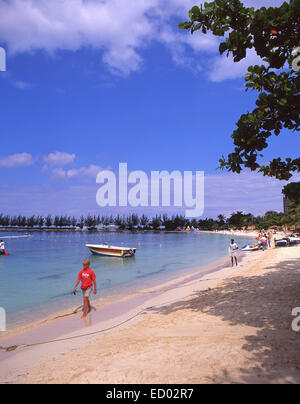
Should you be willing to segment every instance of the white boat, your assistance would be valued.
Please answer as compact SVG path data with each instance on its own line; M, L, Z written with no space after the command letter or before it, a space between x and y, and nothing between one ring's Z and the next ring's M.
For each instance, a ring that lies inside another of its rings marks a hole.
M288 240L286 239L283 239L279 240L275 240L275 246L278 247L284 247L288 246Z
M30 234L26 233L24 235L16 236L0 236L0 239L20 239L29 238L31 237Z
M300 244L300 238L298 237L288 237L289 244L291 245L295 245Z
M251 251L255 251L259 250L259 248L258 244L252 245L248 245L250 244L246 245L243 247L242 247L241 251L246 251L244 252Z
M103 244L86 244L86 246L93 254L102 256L115 257L119 257L123 258L130 257L134 256L136 252L136 248L132 248L115 246L111 246L105 243Z

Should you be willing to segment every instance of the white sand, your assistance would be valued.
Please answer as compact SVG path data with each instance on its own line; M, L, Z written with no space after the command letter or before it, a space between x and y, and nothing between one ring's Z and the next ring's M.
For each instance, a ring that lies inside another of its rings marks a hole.
M300 383L300 334L291 331L292 309L300 306L300 247L291 247L250 254L251 260L237 269L225 268L172 289L171 285L165 285L168 290L159 294L153 293L153 298L119 317L95 325L81 332L89 332L122 322L146 307L157 306L115 330L89 338L25 349L9 354L0 354L1 367L0 378L1 382L47 383L233 383L265 382L270 383Z

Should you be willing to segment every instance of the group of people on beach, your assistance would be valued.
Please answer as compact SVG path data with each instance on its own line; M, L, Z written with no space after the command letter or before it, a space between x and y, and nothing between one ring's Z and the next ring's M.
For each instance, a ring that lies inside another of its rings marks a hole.
M273 237L271 232L265 233L267 232L260 232L257 237L257 243L258 249L264 251L268 249L272 248L272 243ZM232 268L234 265L234 263L238 266L237 252L239 248L237 244L234 239L231 239L231 243L229 247L229 254L231 257Z
M258 244L258 248L263 250L264 251L269 248L272 248L272 241L273 237L271 232L266 233L264 232L259 233L259 234L257 238Z

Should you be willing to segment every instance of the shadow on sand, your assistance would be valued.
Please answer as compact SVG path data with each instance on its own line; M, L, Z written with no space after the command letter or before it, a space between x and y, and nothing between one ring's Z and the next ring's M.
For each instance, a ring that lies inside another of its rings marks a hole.
M248 351L250 359L246 369L239 369L239 382L246 383L264 383L277 382L300 383L300 333L292 332L292 309L300 306L300 258L283 261L278 265L266 268L273 271L260 276L246 277L236 277L229 280L219 288L196 292L190 300L176 303L153 311L162 314L167 314L182 310L190 310L196 312L204 312L209 315L219 317L224 321L232 326L248 326L257 328L257 334L246 336L242 350ZM214 379L214 383L233 383L237 382L229 374L225 368L218 377Z

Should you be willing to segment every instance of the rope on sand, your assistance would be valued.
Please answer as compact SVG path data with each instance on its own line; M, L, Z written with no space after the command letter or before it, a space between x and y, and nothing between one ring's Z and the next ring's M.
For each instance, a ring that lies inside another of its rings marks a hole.
M2 351L7 352L11 352L20 349L44 345L57 342L61 342L80 338L85 337L96 335L105 332L115 329L125 324L142 314L147 314L146 312L151 309L158 308L158 307L173 303L179 301L177 299L171 301L148 307L140 311L136 314L124 321L114 326L94 332L75 336L66 338L51 340L43 342L32 344L24 344L16 345L5 347L0 346L0 352ZM56 317L52 320L65 317L76 314L82 307L81 305L71 313L70 313ZM156 293L161 292L161 293L172 290L177 289L185 285L179 285L172 288L168 288L164 290L160 291L151 291L147 293ZM191 285L205 280L198 280L194 282L188 282L188 285Z
M118 327L130 321L144 312L145 312L145 309L126 320L114 326L104 329L91 333L84 334L71 337L52 340L37 343L33 344L25 344L15 345L8 347L4 347L0 346L0 351L9 352L16 351L14 350L32 347L49 344L51 343L60 342L76 339L83 337L91 336L108 331L109 331Z
M0 346L0 352L2 351L7 352L11 352L20 349L39 346L57 342L62 342L66 341L95 335L115 329L127 323L142 314L147 314L147 311L151 309L158 308L158 307L173 303L178 301L178 299L176 299L171 301L152 306L150 306L140 311L126 320L111 327L97 331L91 333L83 334L71 337L52 340L37 343L33 344L25 344L15 345L7 347L4 347Z

